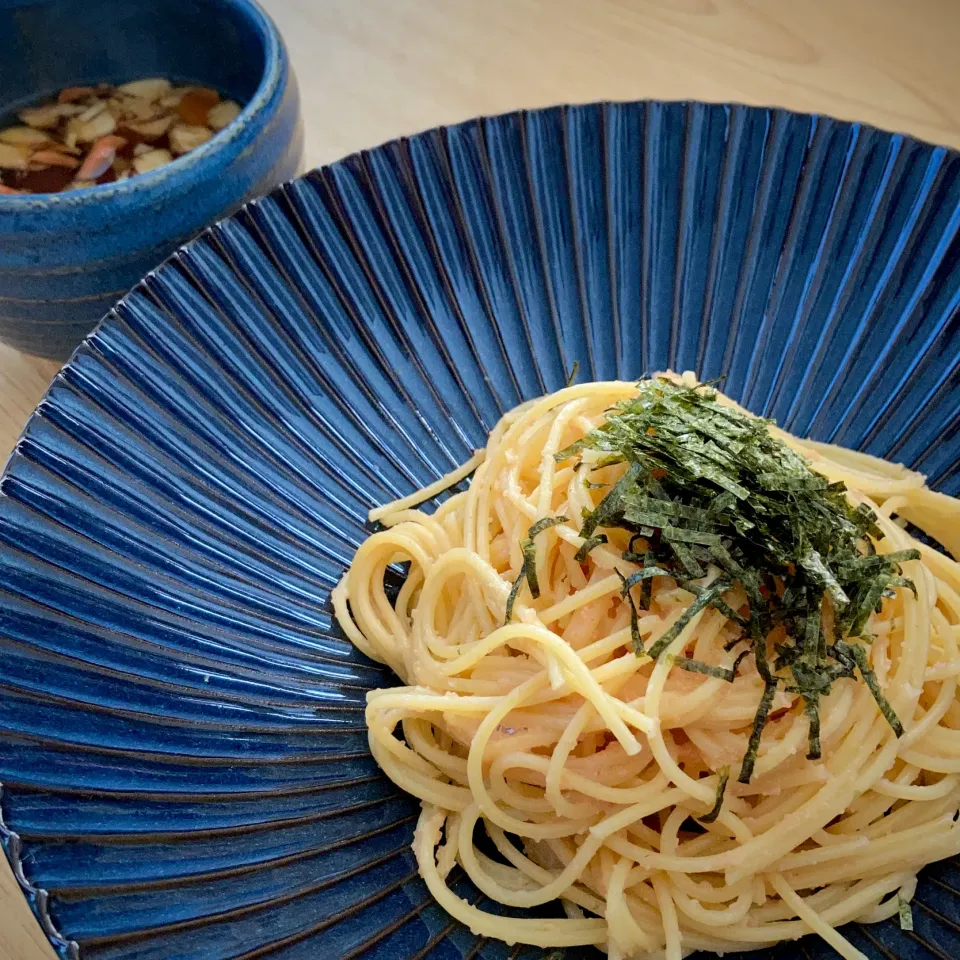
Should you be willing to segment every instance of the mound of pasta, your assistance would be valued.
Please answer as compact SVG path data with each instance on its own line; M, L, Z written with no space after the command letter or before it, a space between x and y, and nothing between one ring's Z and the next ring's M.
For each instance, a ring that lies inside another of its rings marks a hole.
M505 414L475 458L439 483L370 513L383 527L366 539L333 596L337 618L358 649L391 667L406 685L370 692L366 714L372 755L394 783L423 802L414 847L421 874L439 904L479 935L548 948L595 944L612 958L679 958L697 950L721 952L765 947L815 931L847 959L864 956L835 929L852 920L910 919L909 904L921 866L960 853L960 704L960 564L908 531L921 528L955 554L960 544L960 503L925 488L923 476L875 458L791 437L686 375L570 386ZM459 898L446 883L453 869L462 869L484 895L510 908L497 916ZM450 495L431 514L414 508L472 474L467 491Z

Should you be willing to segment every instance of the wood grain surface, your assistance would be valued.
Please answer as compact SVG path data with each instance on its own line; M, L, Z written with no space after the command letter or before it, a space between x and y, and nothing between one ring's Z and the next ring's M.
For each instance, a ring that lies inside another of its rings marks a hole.
M960 71L956 66L956 44L960 34L960 0L476 0L261 0L278 22L286 38L300 83L307 134L307 164L313 166L400 135L481 114L567 102L636 98L697 99L779 105L863 121L960 148ZM58 366L0 346L0 457L5 458ZM0 960L49 960L52 954L4 860L0 865Z

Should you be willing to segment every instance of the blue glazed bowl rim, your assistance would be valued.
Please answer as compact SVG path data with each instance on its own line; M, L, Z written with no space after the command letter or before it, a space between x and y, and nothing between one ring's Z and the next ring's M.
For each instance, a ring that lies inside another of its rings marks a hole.
M106 201L124 201L136 195L138 202L160 201L168 183L191 179L194 173L202 177L214 172L211 162L225 148L242 139L252 127L259 126L255 121L269 111L275 92L282 83L285 72L284 45L277 26L256 0L227 0L224 6L240 16L248 18L259 32L264 44L264 69L254 94L235 119L200 147L162 167L119 183L108 183L77 191L29 195L0 195L0 214L16 215L42 213L51 210L68 210L72 214L84 213Z
M491 114L483 114L393 137L368 147L353 151L329 163L318 166L276 186L265 195L247 202L231 216L253 208L264 200L281 195L288 184L305 179L317 171L341 166L355 157L434 132L508 116L621 104L643 104L648 107L718 107L726 111L743 110L792 115L813 121L854 127L907 141L960 158L960 149L933 142L909 133L887 129L867 122L845 119L818 112L794 110L788 107L730 101L708 101L695 99L627 98L595 100L574 103L564 102L529 108L523 107ZM0 848L10 865L13 875L41 928L57 954L64 960L81 960L79 944L61 934L50 911L48 891L31 883L24 871L20 836L6 825L0 808ZM103 317L77 347L49 384L37 406L28 418L16 443L0 469L0 496L9 473L10 463L48 395L62 375L78 358L87 354L103 329L120 322L115 309L141 287L144 280L178 258L182 252L200 242L217 228L215 223L208 226L147 274ZM283 44L275 25L254 0L232 0L235 6L244 8L261 19L269 33L268 66L260 86L241 116L264 109L274 86L281 79L284 66ZM111 185L80 192L92 195L95 200L106 194ZM206 149L220 135L194 152L208 154ZM23 197L10 197L3 200L37 202ZM53 199L64 195L45 195ZM0 781L0 799L4 784Z

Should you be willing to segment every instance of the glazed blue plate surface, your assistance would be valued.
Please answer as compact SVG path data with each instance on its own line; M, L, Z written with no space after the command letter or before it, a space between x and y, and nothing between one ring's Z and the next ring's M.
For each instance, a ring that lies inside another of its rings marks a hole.
M328 594L365 535L368 509L424 485L466 459L508 407L561 386L576 359L584 379L631 378L667 367L725 379L725 392L795 432L906 462L950 495L960 491L957 435L960 424L960 157L953 152L863 126L770 109L698 104L633 103L550 109L468 122L386 145L302 177L211 229L152 274L119 305L58 376L23 435L3 477L0 504L0 770L4 848L41 923L62 957L102 960L238 960L535 958L541 952L478 939L431 903L409 848L418 805L382 777L368 752L363 720L364 693L392 678L353 650L332 622ZM871 958L919 960L960 957L960 864L948 860L923 872L910 933L888 923L847 928L852 941ZM753 956L774 960L836 956L824 943L810 938ZM477 891L453 877L462 896L482 901Z

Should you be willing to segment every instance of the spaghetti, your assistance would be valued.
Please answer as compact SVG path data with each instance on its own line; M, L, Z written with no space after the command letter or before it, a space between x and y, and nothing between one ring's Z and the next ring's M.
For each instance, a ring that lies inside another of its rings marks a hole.
M679 958L695 950L723 952L764 947L815 931L847 959L864 956L835 929L850 920L877 921L903 912L923 865L960 852L960 704L960 564L907 532L907 521L927 531L955 552L960 546L960 504L926 488L920 475L869 456L794 438L770 426L770 435L801 456L828 491L840 490L871 526L866 556L904 558L882 593L863 600L862 638L842 638L839 596L824 573L824 592L801 625L769 623L751 649L748 627L772 590L784 594L781 578L752 591L707 558L708 546L675 547L676 565L666 570L653 550L664 530L612 518L609 495L633 467L582 444L608 422L610 410L638 395L636 383L578 384L521 406L503 416L483 450L449 482L475 471L471 484L428 514L414 508L447 486L441 482L372 514L385 528L366 539L333 596L337 618L357 648L394 669L406 686L370 691L366 715L372 754L393 782L423 802L414 847L421 874L438 903L479 935L544 947L596 945L613 958ZM800 658L781 642L791 627L798 631L797 650L836 680L818 693L788 681ZM456 863L485 895L512 909L506 917L485 912L456 896L445 881ZM395 601L388 599L383 578L397 562L410 565ZM541 917L524 912L556 900L565 916ZM690 560L691 577L676 571Z

